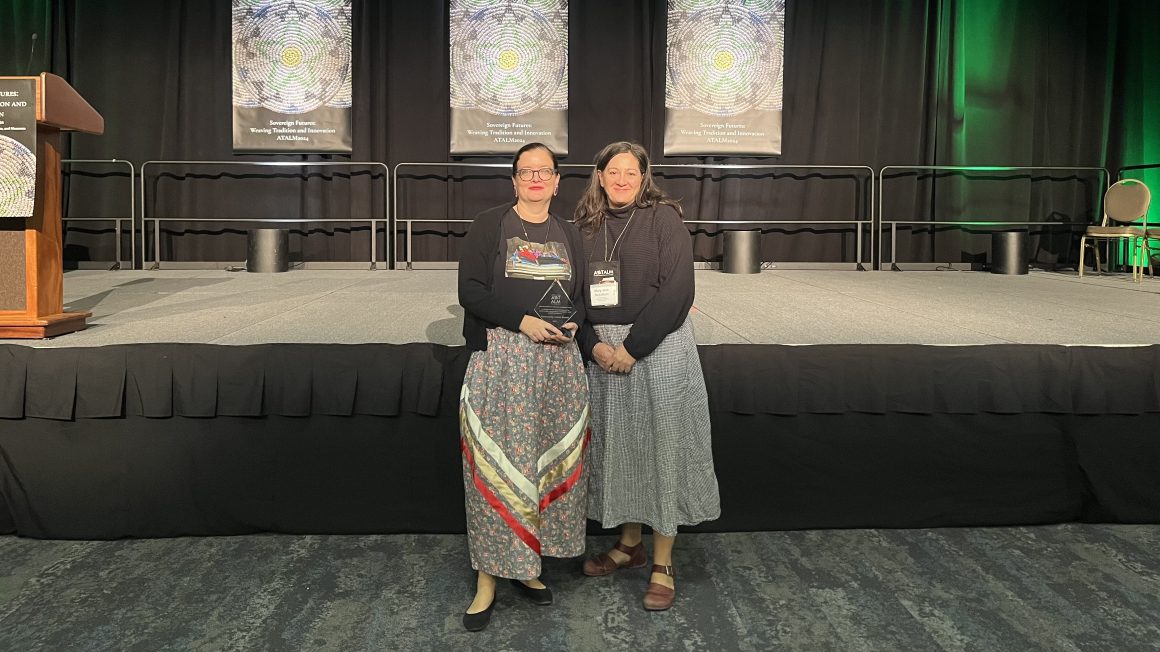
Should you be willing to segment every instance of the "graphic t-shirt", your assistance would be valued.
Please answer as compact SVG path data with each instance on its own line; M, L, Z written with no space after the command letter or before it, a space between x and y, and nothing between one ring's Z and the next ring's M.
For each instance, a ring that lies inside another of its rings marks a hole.
M563 226L552 217L542 223L524 222L512 209L503 216L499 245L500 249L493 276L495 294L516 305L524 306L529 314L553 281L559 280L567 292L573 275L572 254L569 250ZM583 298L572 296L574 302Z
M520 278L536 280L555 280L568 281L571 277L572 270L565 243L556 241L540 242L524 240L531 236L531 229L526 233L521 232L505 240L506 247L505 266L505 276L512 278ZM536 223L535 227L542 227Z

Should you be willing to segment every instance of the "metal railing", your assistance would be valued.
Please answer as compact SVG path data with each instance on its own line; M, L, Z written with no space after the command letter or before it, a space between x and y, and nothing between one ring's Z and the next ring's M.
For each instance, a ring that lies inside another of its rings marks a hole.
M143 245L147 238L146 223L151 220L154 224L153 258L154 268L160 267L160 240L161 222L211 222L270 223L332 223L367 222L370 226L369 267L375 269L377 261L377 226L381 221L387 225L387 232L390 233L389 168L385 163L374 161L303 162L293 161L184 160L152 160L141 164L141 233ZM224 218L198 217L149 217L147 213L146 174L148 166L184 165L283 167L340 167L353 168L360 167L381 168L383 172L383 216L364 218ZM392 244L388 239L388 252Z
M877 231L883 231L886 225L890 225L890 267L897 270L897 225L924 225L950 227L1060 226L1075 226L1075 222L1000 220L989 221L919 220L886 220L884 215L886 176L888 170L964 172L1100 172L1103 176L1105 190L1110 184L1110 172L1104 167L1035 166L949 166L896 165L881 167L878 174L879 184L879 202Z
M1123 180L1125 171L1147 170L1154 169L1160 169L1160 163L1153 163L1149 164L1143 164L1124 166L1120 167L1117 171L1117 180ZM1148 238L1145 243L1145 247L1149 253L1153 250L1148 248L1148 242L1154 241L1154 238ZM1152 208L1149 211L1149 213L1157 209ZM1106 245L1110 247L1110 241ZM1157 245L1151 245L1153 249ZM1110 261L1110 252L1108 257ZM1153 206L1158 205L1153 203Z
M123 165L129 169L129 217L67 217L67 221L104 221L113 223L116 234L116 255L118 267L122 261L122 221L129 221L130 247L129 265L136 269L139 250L142 267L147 257L148 223L153 222L153 267L160 266L160 239L162 222L324 223L365 222L370 225L369 265L373 270L378 262L377 231L380 222L386 225L386 260L393 269L405 264L409 270L413 264L414 224L419 223L470 224L472 219L403 217L398 206L400 170L404 168L461 168L508 169L511 163L401 162L391 168L385 163L374 161L328 162L206 160L149 160L140 165L140 250L137 235L137 203L133 186L136 182L137 168L130 161L118 159L64 159L61 164ZM384 175L382 215L359 219L343 218L254 218L152 217L148 216L147 173L149 167L164 166L212 166L381 168ZM901 165L883 166L877 173L868 166L771 165L724 164L653 164L657 173L681 169L731 172L793 170L824 171L840 170L866 172L869 180L869 217L859 217L861 198L856 198L853 220L772 219L714 220L686 220L687 224L734 226L791 224L810 225L852 225L855 231L856 247L855 262L860 269L865 262L862 228L868 225L870 249L880 255L888 226L890 243L889 265L897 264L898 230L899 225L927 225L933 227L977 227L1040 226L1045 227L1074 226L1075 222L1008 220L971 221L935 220L885 220L886 183L889 171L972 172L1094 172L1102 174L1105 188L1111 185L1111 176L1107 168L1058 166L939 166ZM1118 167L1116 177L1123 178L1126 171L1160 168L1160 163ZM401 228L405 237L406 257L400 256L395 242ZM591 169L592 164L559 164L564 169Z
M1144 164L1124 166L1117 169L1117 179L1121 181L1124 177L1124 172L1134 170L1160 169L1160 163L1154 163L1150 164Z
M404 230L406 255L405 259L399 259L397 247L392 262L395 270L403 263L409 271L415 263L413 259L413 224L418 223L445 224L472 223L473 219L453 218L405 218L400 216L398 205L398 185L399 169L404 167L425 168L507 169L511 170L511 163L471 163L449 162L400 162L393 167L391 192L393 200L393 226L390 239L393 243L401 222L405 225ZM558 164L558 168L581 169L590 169L592 164Z
M82 164L107 165L124 165L128 167L129 173L129 186L128 190L129 206L129 212L127 217L62 217L62 221L93 222L113 222L115 233L115 264L114 269L120 269L122 261L122 222L127 219L129 223L130 247L130 269L136 269L136 209L135 202L136 168L129 160L113 159L61 159L61 165Z
M763 165L759 164L653 164L652 169L695 169L736 171L788 170L833 171L840 170L866 172L869 183L869 216L865 219L857 219L859 205L854 207L855 220L843 220L798 219L738 220L684 220L688 224L736 224L740 225L765 224L780 224L815 225L832 224L853 225L855 232L856 259L855 264L858 269L864 269L862 226L866 225L871 235L871 247L873 247L874 221L875 174L872 167L857 165L802 165L780 164Z
M866 166L776 165L718 164L652 164L652 169L658 171L688 169L703 170L748 171L779 170L841 170L866 172L870 190L869 207L869 217L865 219L833 220L804 219L800 220L685 220L686 224L731 225L788 224L841 224L854 226L856 242L856 265L861 270L863 263L863 247L862 226L867 225L873 247L874 230L873 225L874 220L875 174L873 168ZM405 264L407 269L413 269L413 223L447 224L472 222L472 219L452 218L418 218L402 217L398 207L399 190L398 185L399 170L404 167L425 168L475 168L510 169L511 163L413 162L402 162L395 165L392 176L392 196L394 200L394 227L396 231L403 224L406 259L394 258L395 267ZM591 169L593 164L559 164L559 168L576 169Z

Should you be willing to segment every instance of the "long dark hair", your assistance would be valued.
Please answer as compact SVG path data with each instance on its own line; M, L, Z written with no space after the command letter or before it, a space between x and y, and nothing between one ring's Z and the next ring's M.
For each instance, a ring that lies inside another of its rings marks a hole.
M547 152L550 156L552 160L552 168L558 172L558 164L556 155L549 147L542 143L538 142L531 142L522 146L515 154L512 160L512 177L514 178L518 173L518 162L523 153L536 149L541 149Z
M642 145L625 141L619 141L607 145L594 157L594 166L589 183L574 212L574 222L583 232L590 234L602 227L606 212L610 209L607 197L599 181L599 175L614 157L623 153L631 153L637 160L641 176L641 185L634 203L638 208L645 208L660 204L666 204L674 207L678 214L682 213L679 203L662 191L652 178L648 154Z

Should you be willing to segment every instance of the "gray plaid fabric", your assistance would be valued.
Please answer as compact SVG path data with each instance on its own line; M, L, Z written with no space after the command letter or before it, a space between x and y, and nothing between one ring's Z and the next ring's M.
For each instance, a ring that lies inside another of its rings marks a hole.
M680 525L691 525L720 517L720 501L712 458L710 424L706 390L690 319L668 336L653 353L637 361L629 374L607 374L592 362L587 367L592 408L588 505L588 516L609 528L627 522L643 522L660 534L673 536ZM615 347L627 336L631 325L595 325L601 340Z

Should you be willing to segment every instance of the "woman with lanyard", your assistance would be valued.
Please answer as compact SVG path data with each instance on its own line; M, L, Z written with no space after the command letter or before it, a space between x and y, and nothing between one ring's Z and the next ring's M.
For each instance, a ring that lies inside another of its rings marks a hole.
M676 596L672 552L678 527L715 519L721 514L718 488L713 466L707 396L689 315L694 295L693 257L689 233L682 220L680 207L654 184L646 151L635 143L619 142L608 145L597 155L591 181L575 213L575 222L584 235L589 274L586 296L589 322L581 333L580 345L593 361L588 364L592 425L591 459L588 516L608 527L622 525L618 543L611 550L586 560L582 571L589 576L609 575L617 569L642 567L647 562L642 540L642 522L653 529L653 567L643 606L651 611L668 609Z
M478 571L476 595L462 618L466 629L477 632L487 627L495 603L496 577L508 578L517 591L539 605L552 604L552 593L540 580L541 556L576 557L584 551L588 404L585 371L574 335L586 312L580 296L587 268L581 236L575 226L548 212L559 186L556 156L542 143L529 143L518 151L511 166L515 201L481 213L474 220L464 240L458 275L459 301L465 311L463 332L470 355L460 397L460 427L469 551L472 567Z

